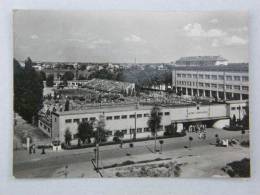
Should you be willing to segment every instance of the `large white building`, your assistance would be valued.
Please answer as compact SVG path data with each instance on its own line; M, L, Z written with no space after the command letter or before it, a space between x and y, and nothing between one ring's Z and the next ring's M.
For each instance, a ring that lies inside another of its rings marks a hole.
M67 129L71 132L73 139L77 138L77 131L79 123L83 121L91 121L95 123L95 121L99 120L100 116L103 116L105 120L105 128L109 135L108 140L111 141L115 132L119 130L125 134L124 139L129 139L134 137L134 135L138 138L148 137L152 136L147 124L153 105L146 105L130 104L128 105L119 105L96 107L90 107L85 110L77 110L58 112L54 112L48 120L46 117L40 117L39 122L39 127L44 133L48 135L54 140L64 141L64 134ZM229 125L229 120L235 115L237 119L242 119L245 113L245 108L247 105L247 101L238 101L232 102L203 105L161 105L160 107L161 111L158 113L162 118L160 131L158 131L158 135L164 135L165 127L173 123L177 124L179 130L188 129L192 125L197 123L197 122L206 124L208 126L213 126L218 128L222 128L227 125Z
M172 86L176 93L180 92L183 94L194 96L203 96L219 98L225 100L237 100L248 99L249 91L249 85L248 64L230 64L226 66L195 66L191 67L187 66L183 67L175 67L172 73Z

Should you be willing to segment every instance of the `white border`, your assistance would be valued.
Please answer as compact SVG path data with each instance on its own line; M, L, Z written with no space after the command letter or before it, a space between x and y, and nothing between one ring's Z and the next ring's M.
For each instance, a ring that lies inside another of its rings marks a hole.
M223 194L228 195L251 194L249 195L260 194L260 187L256 184L260 183L260 175L259 171L260 159L259 151L260 145L260 130L256 127L260 127L260 85L257 84L260 80L260 37L260 2L257 0L131 0L127 1L121 0L61 0L0 0L0 108L0 195L19 194L37 194L41 195L52 194L143 194L171 194L200 195L205 194L216 195ZM75 179L61 180L57 179L33 180L16 180L11 177L12 167L12 81L12 9L52 9L81 10L141 10L178 11L200 11L223 10L249 10L249 31L250 43L249 47L250 61L250 90L251 132L251 151L252 173L252 178L248 180L234 179L160 179L153 178L151 179Z

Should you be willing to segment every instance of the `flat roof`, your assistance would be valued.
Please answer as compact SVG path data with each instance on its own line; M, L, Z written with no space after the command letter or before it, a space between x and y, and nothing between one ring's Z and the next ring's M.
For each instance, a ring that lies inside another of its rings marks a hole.
M133 104L134 105L122 105L106 106L96 107L98 106L92 107L88 107L87 109L81 110L77 110L65 111L61 112L57 111L54 115L59 116L71 115L82 114L105 113L118 112L132 111L137 112L138 110L142 110L142 111L146 110L150 112L154 105L144 105L142 104L138 106ZM158 106L162 109L173 108L189 107L193 107L197 105L195 104L176 105L169 105L163 104ZM200 104L200 106L217 105L222 105L225 103L211 103L207 104Z

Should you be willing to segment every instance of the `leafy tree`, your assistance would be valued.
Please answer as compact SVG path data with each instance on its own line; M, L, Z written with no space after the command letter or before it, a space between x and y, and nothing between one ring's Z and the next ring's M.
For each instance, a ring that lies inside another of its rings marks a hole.
M91 141L91 137L95 136L94 135L93 127L92 124L91 124L87 122L83 121L83 122L79 124L78 129L78 135L80 140L81 140L84 144L87 139L88 143L92 142Z
M46 82L46 86L49 87L53 87L54 83L54 76L55 75L51 74L47 76Z
M86 77L81 74L80 74L78 78L78 80L86 80Z
M68 71L66 72L65 72L62 78L63 81L69 81L73 80L74 76L73 72L69 71Z
M95 136L96 143L105 142L107 139L108 135L105 129L105 122L104 117L102 114L99 118L98 122L97 120L96 130L94 134Z
M72 136L70 130L68 129L67 128L64 135L65 139L65 144L70 145L71 139L72 141Z
M68 98L65 103L65 107L64 111L69 111L69 107L70 103Z
M21 67L18 61L14 59L13 63L14 67L14 111L18 113L25 120L30 123L32 123L32 121L37 122L38 111L42 108L43 96L43 83L41 75L35 71L32 67L32 62L29 56L25 62L25 68Z
M46 75L44 71L40 71L40 74L43 81L47 80L46 79Z
M154 147L154 152L156 152L156 146L157 132L160 126L161 120L161 116L159 116L160 108L156 105L152 108L151 112L150 117L147 123L148 123L148 126L151 130L152 135L153 135L155 140Z
M115 142L119 142L123 139L124 135L124 133L122 131L118 130L114 133L114 136L113 141Z

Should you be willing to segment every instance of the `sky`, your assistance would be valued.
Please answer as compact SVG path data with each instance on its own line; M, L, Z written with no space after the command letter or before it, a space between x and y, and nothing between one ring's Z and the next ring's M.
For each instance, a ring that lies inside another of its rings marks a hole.
M160 62L167 63L178 60L181 57L187 56L220 55L232 62L248 62L248 28L247 23L248 17L247 12L232 12L228 11L222 12L166 12L144 11L79 11L15 10L13 14L14 36L14 57L19 60L24 60L29 55L33 61L74 62L114 62L129 63L133 62L142 63L155 63Z

